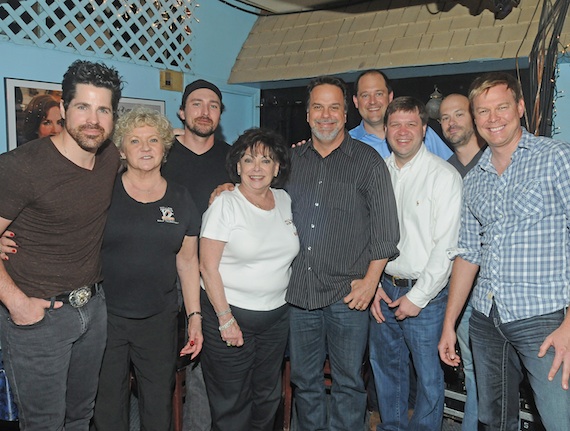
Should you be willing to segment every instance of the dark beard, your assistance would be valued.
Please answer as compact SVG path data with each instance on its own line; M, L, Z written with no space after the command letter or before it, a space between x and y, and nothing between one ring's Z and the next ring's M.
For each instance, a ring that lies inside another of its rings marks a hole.
M458 135L455 135L455 137L446 137L446 138L452 146L454 148L465 145L468 143L472 136L474 132L475 131L465 131L465 129L463 129L463 133Z
M185 122L185 126L187 130L199 137L206 138L210 136L215 133L215 128L213 124L209 126L200 126L192 125L187 122Z
M95 151L108 139L109 135L103 128L97 125L82 125L76 128L66 128L68 133L76 142L80 148L86 151L91 152ZM82 132L86 129L97 129L100 133L95 136L87 136Z
M200 137L205 138L206 138L210 136L216 132L213 128L213 127L208 129L207 131L198 129L194 127L187 127L188 130L192 133Z

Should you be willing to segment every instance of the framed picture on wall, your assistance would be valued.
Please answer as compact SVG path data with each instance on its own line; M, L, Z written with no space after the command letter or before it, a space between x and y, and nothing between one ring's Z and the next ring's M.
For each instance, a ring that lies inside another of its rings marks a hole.
M6 109L7 117L7 147L8 151L30 140L60 132L63 124L59 109L59 102L61 98L61 84L55 83L9 78L5 78ZM118 111L119 116L139 106L143 106L157 111L165 115L165 102L160 100L133 98L122 97L119 102Z
M47 107L47 115L52 117L55 113L56 121L61 119L58 106L61 98L61 85L56 83L16 79L9 78L5 78L6 109L7 121L7 149L11 150L24 143L32 139L39 137L37 134L44 118L38 118L38 116L44 117L42 109ZM35 108L28 116L28 122L26 122L26 112L28 107ZM37 130L31 130L32 123L39 125ZM59 131L61 128L61 121L59 124ZM55 110L50 109L55 106ZM58 124L53 126L57 128Z

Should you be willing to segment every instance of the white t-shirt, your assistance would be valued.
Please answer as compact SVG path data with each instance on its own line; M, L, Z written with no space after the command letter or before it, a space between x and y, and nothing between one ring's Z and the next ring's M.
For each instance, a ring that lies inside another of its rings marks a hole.
M202 226L200 237L226 242L219 267L228 303L241 308L257 311L267 311L275 309L285 304L285 295L291 272L291 263L299 251L299 242L296 228L293 223L291 208L291 197L282 189L271 189L274 196L275 207L269 211L258 208L244 197L237 186L233 191L225 191L217 198L203 215Z

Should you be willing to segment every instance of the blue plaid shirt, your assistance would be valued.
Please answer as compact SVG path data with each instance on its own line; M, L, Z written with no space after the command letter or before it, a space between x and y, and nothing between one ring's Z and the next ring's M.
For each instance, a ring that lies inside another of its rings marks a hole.
M491 162L491 151L487 149L478 164L465 178L461 226L457 254L466 260L480 266L480 272L472 298L473 307L488 316L494 299L502 322L509 322L549 313L565 308L569 304L570 267L570 144L543 137L536 137L524 130L522 136L506 170L499 176Z

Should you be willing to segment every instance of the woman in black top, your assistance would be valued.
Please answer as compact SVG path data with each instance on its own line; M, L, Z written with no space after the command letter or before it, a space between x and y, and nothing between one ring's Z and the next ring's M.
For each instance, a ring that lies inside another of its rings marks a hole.
M179 354L190 354L193 358L200 352L202 344L199 274L197 251L197 239L200 227L200 217L192 200L186 189L174 183L169 183L161 176L160 169L173 139L171 126L166 118L154 111L138 109L125 114L117 123L113 140L120 151L125 169L117 178L105 231L102 251L104 280L103 284L108 310L108 339L102 366L94 416L95 427L99 430L128 431L129 397L129 371L132 365L137 379L141 429L163 431L171 430L173 393L177 352L177 318L179 310L177 284L179 278L186 308L189 314L188 332L189 341Z

